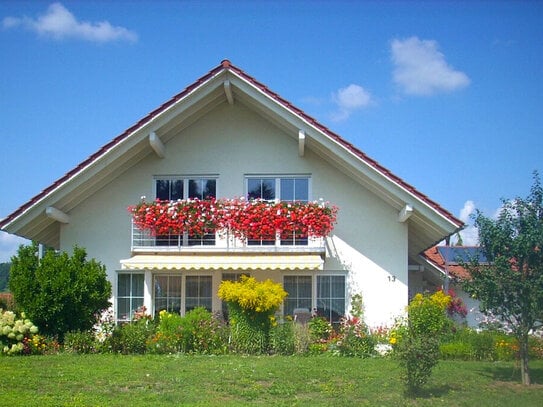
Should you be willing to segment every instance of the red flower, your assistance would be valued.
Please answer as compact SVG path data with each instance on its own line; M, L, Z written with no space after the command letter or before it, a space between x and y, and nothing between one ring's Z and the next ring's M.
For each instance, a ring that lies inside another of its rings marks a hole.
M247 201L243 199L203 200L192 200L164 201L158 200L148 203L143 200L137 205L127 208L133 217L134 224L140 229L149 231L154 235L187 233L192 236L200 236L217 231L227 231L242 240L247 239L275 240L277 233L283 238L302 237L325 237L331 232L336 221L337 211L336 207L317 202L288 202L272 203L261 200Z

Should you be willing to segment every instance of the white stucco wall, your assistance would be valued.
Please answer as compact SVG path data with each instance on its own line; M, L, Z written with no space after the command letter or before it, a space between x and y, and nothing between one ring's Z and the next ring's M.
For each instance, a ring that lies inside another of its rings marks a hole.
M348 304L351 295L361 293L365 304L367 322L372 326L391 323L403 310L408 301L407 224L398 222L398 213L370 192L306 148L304 157L298 157L298 141L237 102L234 106L222 105L180 133L166 144L166 158L162 159L151 153L134 167L123 173L85 202L70 212L70 223L61 227L61 250L70 250L74 242L87 249L89 257L93 257L105 264L116 293L116 271L120 269L119 260L130 258L130 220L127 207L138 202L143 194L153 200L153 175L217 175L217 197L239 197L244 195L244 176L249 174L268 175L311 175L310 199L325 199L339 207L338 223L332 236L328 239L325 270L346 272L348 284ZM276 273L270 276L281 279Z

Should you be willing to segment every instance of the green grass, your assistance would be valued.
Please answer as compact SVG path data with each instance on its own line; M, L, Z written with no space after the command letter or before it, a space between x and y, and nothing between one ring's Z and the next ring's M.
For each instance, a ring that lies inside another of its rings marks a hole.
M388 359L367 359L308 356L260 356L163 356L79 355L60 354L56 355L0 358L0 405L7 406L158 406L174 405L209 406L236 406L251 405L274 406L436 406L543 406L543 361L531 361L533 385L527 388L519 384L518 370L513 363L441 361L424 390L416 398L405 395L399 367L395 361Z

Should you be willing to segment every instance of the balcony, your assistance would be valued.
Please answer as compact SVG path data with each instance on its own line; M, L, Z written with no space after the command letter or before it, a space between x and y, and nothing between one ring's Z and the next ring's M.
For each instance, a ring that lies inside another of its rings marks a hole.
M272 202L260 200L226 199L217 200L213 198L206 200L191 199L187 200L142 202L138 205L129 207L132 217L132 253L227 253L308 253L323 254L325 238L332 230L336 219L337 208L321 202Z
M132 221L131 234L131 250L133 254L200 253L289 253L325 254L325 239L321 237L314 237L302 239L280 239L278 235L275 240L242 240L227 231L219 233L205 235L201 237L191 237L186 234L171 234L154 236L149 230L143 230L139 228Z

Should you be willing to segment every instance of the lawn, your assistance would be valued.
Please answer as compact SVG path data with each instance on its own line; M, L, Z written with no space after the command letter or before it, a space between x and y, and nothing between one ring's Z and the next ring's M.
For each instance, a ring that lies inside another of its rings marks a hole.
M527 388L519 384L519 378L513 362L472 362L444 361L440 362L424 391L416 397L408 397L404 394L400 368L394 360L380 358L364 359L321 356L208 356L162 355L126 356L106 354L94 355L56 355L0 358L0 405L5 406L162 406L170 405L225 406L259 405L274 406L446 406L543 406L543 361L531 362L533 382L538 383Z

